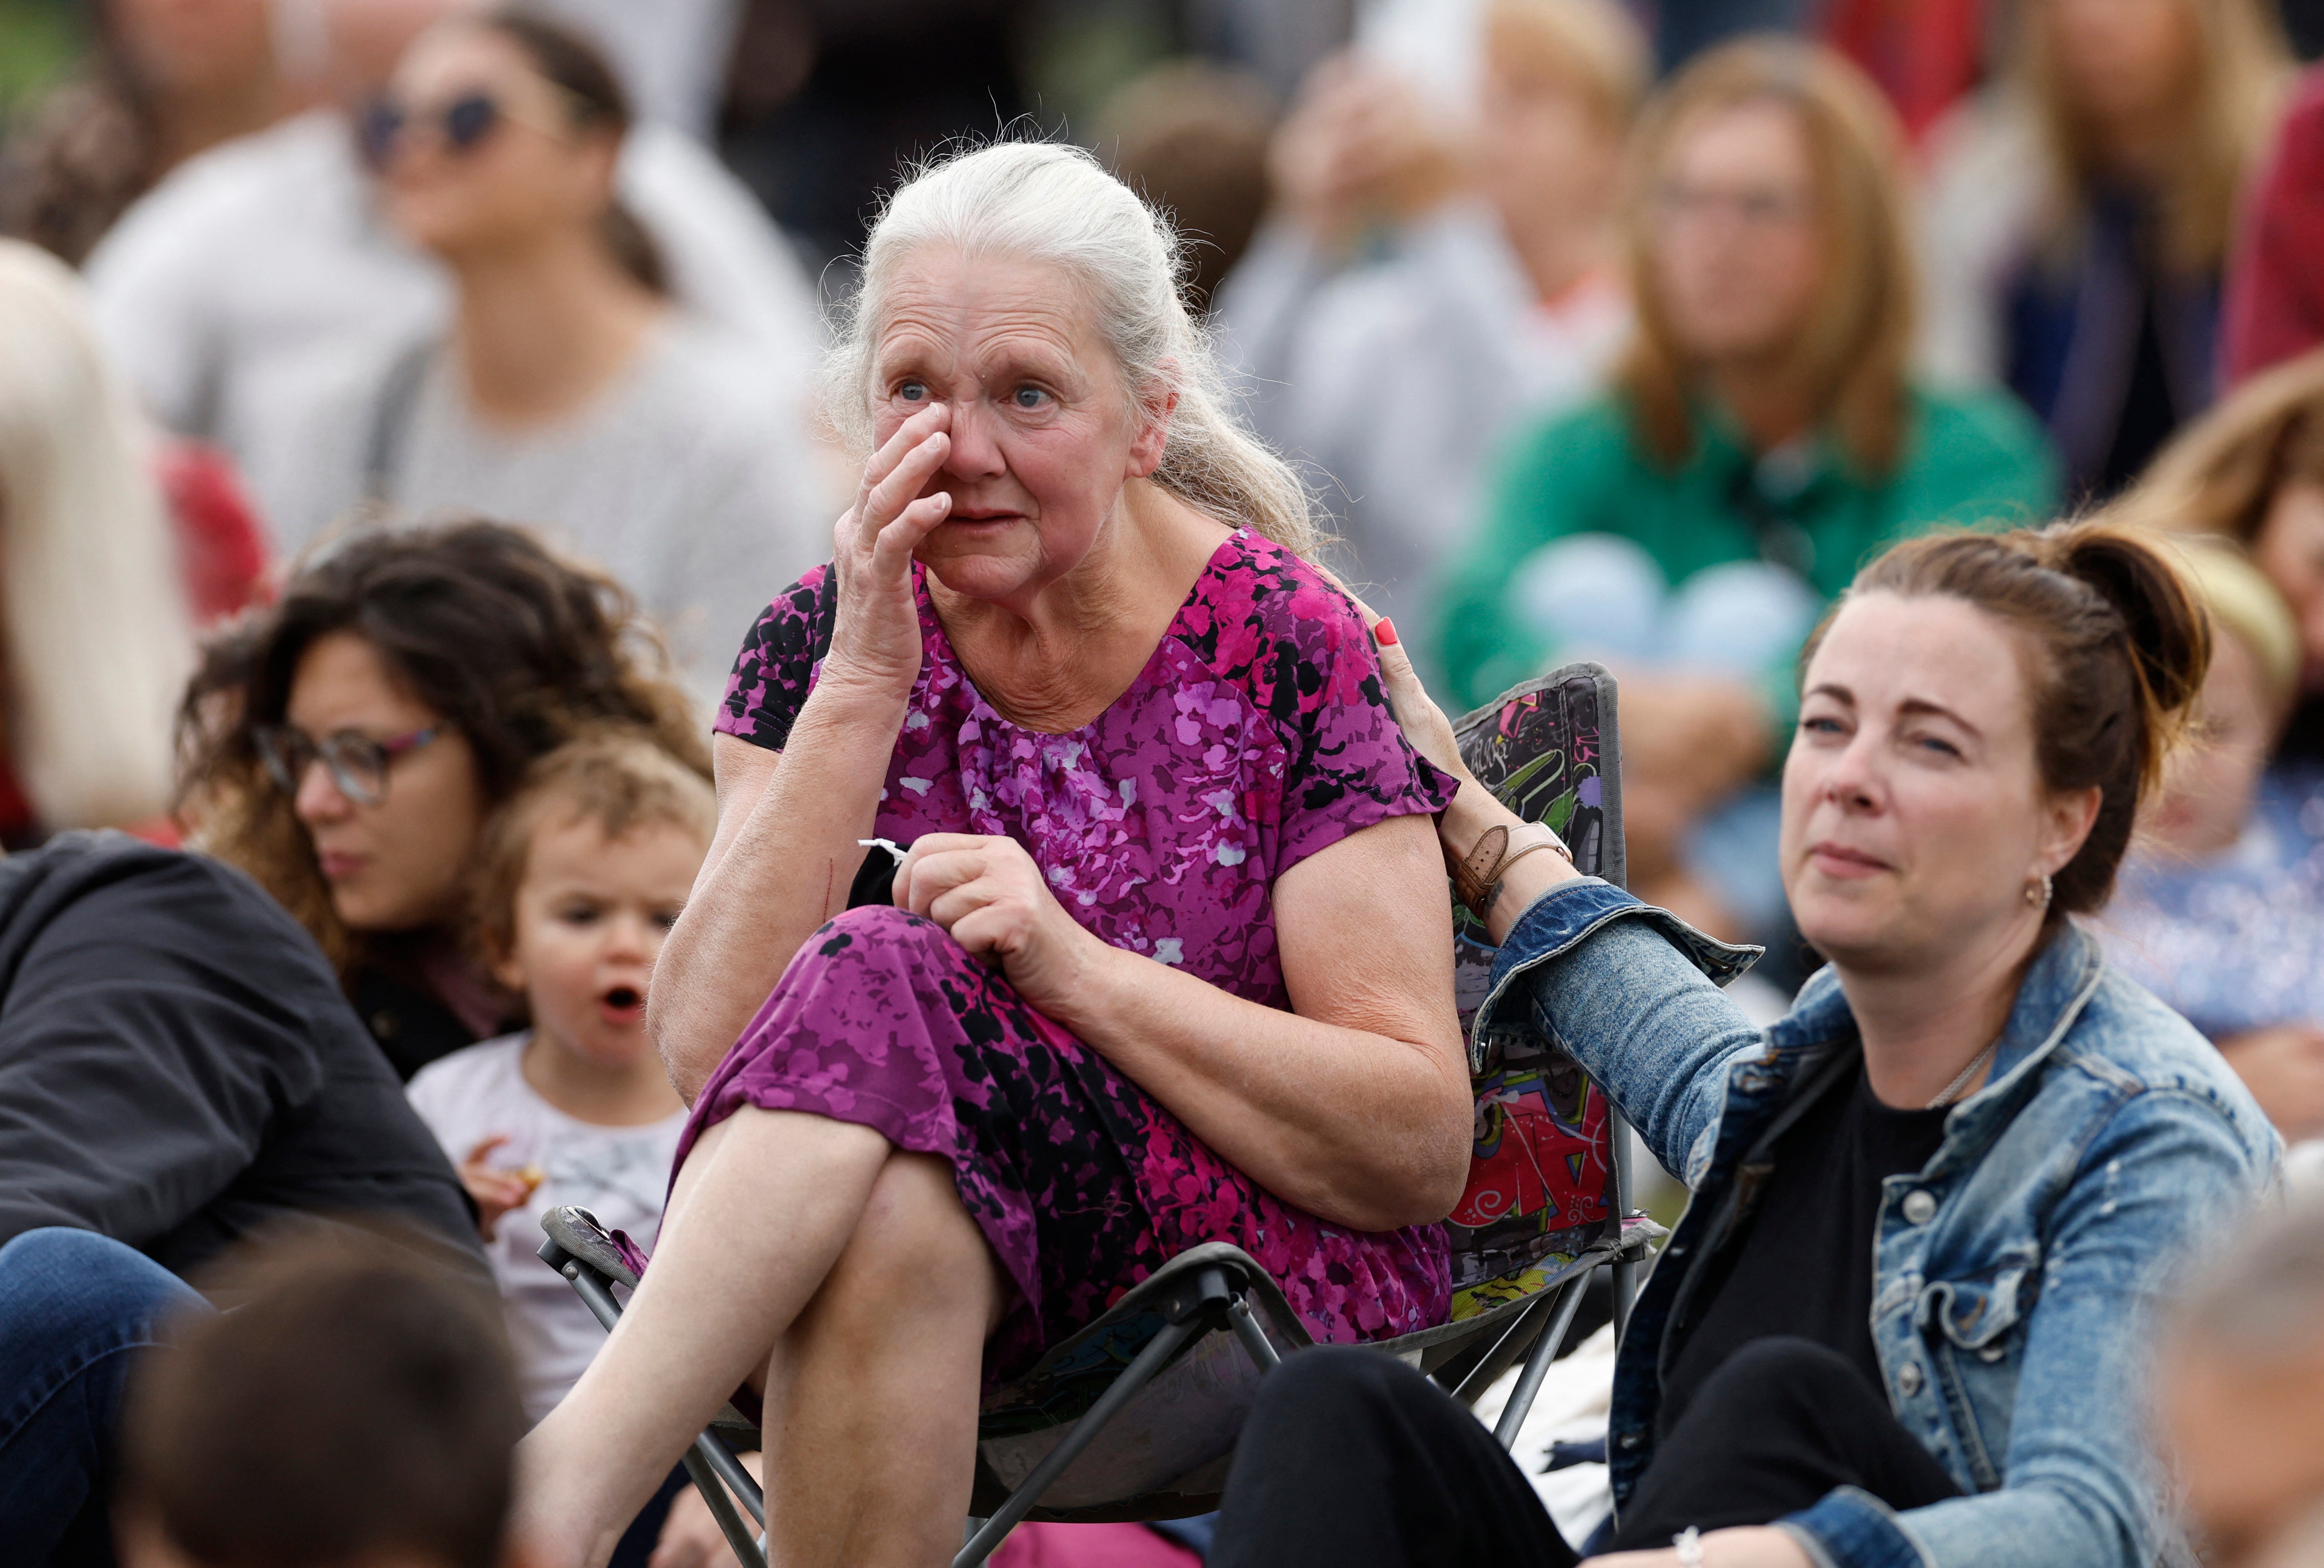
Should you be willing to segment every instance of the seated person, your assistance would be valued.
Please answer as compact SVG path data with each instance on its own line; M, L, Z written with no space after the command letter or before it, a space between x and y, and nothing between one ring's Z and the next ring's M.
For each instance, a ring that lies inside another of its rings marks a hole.
M2212 619L2215 653L2196 710L2200 742L2174 755L2143 830L2141 849L2126 860L2115 896L2092 927L2109 961L2190 1020L2216 1044L2286 1139L2324 1135L2324 777L2312 767L2270 770L2266 767L2297 691L2300 650L2297 628L2266 577L2240 553L2223 547L2189 549L2190 576Z
M1513 433L1594 395L1631 325L1615 220L1626 143L1649 75L1647 48L1619 0L1490 0L1447 24L1477 56L1474 86L1459 109L1431 100L1379 39L1315 68L1276 136L1268 164L1275 212L1219 296L1218 318L1250 383L1250 412L1263 436L1322 471L1351 579L1428 650L1438 579L1472 530L1494 455Z
M413 1266L404 1258L315 1247L263 1255L224 1283L241 1305L225 1314L189 1305L171 1324L169 1348L144 1360L133 1381L123 1425L124 1489L117 1526L125 1568L345 1568L357 1563L413 1568L515 1568L505 1540L513 1443L521 1425L514 1373L490 1298L473 1280Z
M832 563L780 595L744 645L717 722L720 836L658 966L649 1023L692 1112L658 1250L617 1333L522 1447L519 1535L542 1568L591 1563L738 1385L763 1397L771 1556L786 1564L948 1562L969 1504L980 1386L1016 1373L1186 1245L1233 1241L1269 1268L1316 1340L1358 1342L1441 1323L1450 1305L1444 1217L1466 1181L1472 1105L1446 961L1452 931L1431 814L1449 799L1447 778L1411 752L1379 689L1378 659L1351 604L1304 557L1315 540L1296 479L1233 424L1174 283L1177 248L1167 226L1079 148L1008 143L952 158L898 190L872 235L831 411L873 455ZM911 845L886 885L895 906L842 910L873 835Z
M1480 533L1448 572L1439 619L1442 665L1458 703L1479 703L1564 657L1604 657L1621 675L1630 880L1642 897L1726 934L1764 938L1784 928L1783 889L1775 871L1773 789L1758 780L1789 725L1794 655L1821 609L1882 546L1938 524L2038 520L2056 500L2056 476L2040 430L2004 393L1939 393L1907 376L1912 317L1900 132L1877 90L1839 56L1806 43L1764 39L1725 46L1695 60L1649 106L1636 152L1638 180L1625 217L1638 329L1606 396L1522 434L1508 451ZM1714 573L1720 601L1742 592L1749 613L1717 614L1681 602ZM1617 599L1599 586L1608 571L1630 587ZM1618 602L1628 623L1608 623Z
M180 1282L235 1241L268 1227L401 1221L410 1243L484 1282L472 1214L453 1171L339 992L327 963L293 920L244 877L213 862L112 835L69 834L0 863L0 1388L56 1388L43 1403L0 1402L0 1538L38 1563L60 1542L104 1552L104 1480L124 1351L146 1341L157 1309L189 1293Z
M1908 540L1870 563L1810 642L1783 789L1782 869L1799 927L1831 961L1772 1029L1757 1030L1698 970L1730 973L1741 957L1549 854L1514 855L1541 837L1466 778L1441 827L1449 853L1505 830L1507 876L1483 866L1474 899L1500 951L1478 1030L1554 1031L1694 1194L1635 1305L1618 1357L1609 1418L1613 1563L1627 1568L2136 1568L2174 1557L2165 1480L2151 1462L2143 1423L2154 1293L2263 1191L2279 1148L2258 1107L2194 1029L2107 964L2072 919L2102 905L2148 786L2200 681L2209 650L2201 610L2164 556L2140 536L2090 524ZM1213 1567L1576 1562L1526 1478L1466 1411L1389 1358L1328 1348L1295 1356L1264 1383L1226 1488ZM1382 650L1393 697L1425 755L1457 771L1451 730L1392 648Z
M486 834L477 868L479 942L502 982L525 998L531 1028L455 1052L423 1069L409 1086L410 1102L461 1171L501 1292L529 1420L537 1421L562 1398L605 1339L605 1330L563 1278L540 1262L540 1219L552 1206L578 1205L650 1247L687 1111L645 1033L648 983L666 934L682 909L715 830L717 809L710 784L644 736L612 732L577 740L544 758Z
M2184 533L2219 536L2242 547L2274 586L2298 624L2301 646L2298 704L2274 752L2277 761L2324 765L2324 349L2288 362L2252 380L2163 448L2135 489L2109 510L2123 521Z
M696 719L628 592L599 571L559 558L525 530L478 520L441 526L362 531L309 564L289 582L278 604L211 649L181 711L180 753L189 759L180 793L193 845L244 870L295 914L338 966L347 994L400 1076L522 1021L522 1004L476 962L468 942L466 881L486 820L512 793L528 766L593 723L629 724L650 730L669 751L709 771Z

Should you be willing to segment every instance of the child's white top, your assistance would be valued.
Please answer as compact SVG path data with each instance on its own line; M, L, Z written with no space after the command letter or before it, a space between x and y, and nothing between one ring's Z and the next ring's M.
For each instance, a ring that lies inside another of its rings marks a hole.
M686 1112L680 1111L653 1123L622 1127L599 1126L576 1120L551 1105L525 1081L519 1065L530 1031L485 1041L451 1054L424 1068L409 1084L410 1101L456 1165L488 1136L506 1135L510 1140L489 1155L489 1164L511 1169L537 1164L546 1176L526 1205L503 1214L486 1250L503 1299L528 1419L536 1423L568 1392L605 1338L605 1333L566 1280L540 1259L540 1217L556 1205L579 1205L651 1250Z

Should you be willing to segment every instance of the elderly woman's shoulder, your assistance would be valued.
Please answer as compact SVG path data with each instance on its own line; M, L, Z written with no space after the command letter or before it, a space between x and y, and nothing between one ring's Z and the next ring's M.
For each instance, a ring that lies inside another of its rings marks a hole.
M2189 1114L2223 1119L2244 1146L2256 1156L2272 1159L2275 1140L2264 1112L2211 1042L2182 1017L2108 962L2061 1047L2058 1065L2080 1073L2100 1092L2125 1103L2141 1099L2183 1107Z
M1241 530L1222 544L1190 604L1198 637L1216 668L1275 671L1313 670L1322 679L1350 661L1376 670L1377 656L1366 622L1347 592L1323 568L1254 530ZM1305 675L1295 675L1291 683L1310 696L1321 696Z

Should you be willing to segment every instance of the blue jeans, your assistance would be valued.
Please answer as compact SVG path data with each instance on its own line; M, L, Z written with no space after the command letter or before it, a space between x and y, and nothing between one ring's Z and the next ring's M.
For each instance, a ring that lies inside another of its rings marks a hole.
M156 1342L155 1328L173 1308L201 1305L202 1297L166 1270L123 1243L87 1231L51 1228L23 1232L0 1248L0 1536L10 1561L76 1568L113 1563L109 1507L115 1462L115 1432L124 1382L140 1350Z

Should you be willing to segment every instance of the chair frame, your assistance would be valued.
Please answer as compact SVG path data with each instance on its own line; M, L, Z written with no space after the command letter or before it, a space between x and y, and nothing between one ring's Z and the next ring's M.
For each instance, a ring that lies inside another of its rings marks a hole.
M973 1514L953 1568L979 1568L1018 1524L1030 1518L1077 1521L1179 1518L1214 1508L1217 1495L1157 1490L1104 1507L1042 1507L1039 1500L1142 1390L1213 1333L1231 1336L1260 1378L1311 1341L1271 1277L1240 1249L1213 1241L1182 1251L1127 1293L1104 1314L1045 1354L1035 1373L1148 1316L1160 1324L1016 1487L1004 1488L980 1454ZM1442 1384L1455 1372L1448 1394L1469 1408L1514 1365L1522 1367L1494 1428L1504 1450L1512 1446L1598 1271L1609 1271L1616 1337L1626 1332L1639 1267L1662 1228L1631 1210L1631 1131L1618 1107L1607 1106L1609 1227L1532 1292L1475 1314L1371 1346L1411 1361ZM763 1491L740 1462L737 1451L758 1445L760 1433L730 1405L698 1435L683 1462L743 1568L765 1568ZM544 1216L541 1259L564 1276L609 1333L622 1313L613 1289L638 1282L622 1248L586 1210L563 1207ZM1604 736L1617 736L1611 678L1595 666L1572 666L1513 691L1458 722L1461 732L1526 692L1575 677L1597 680ZM1618 778L1611 781L1600 865L1610 881L1624 880Z

